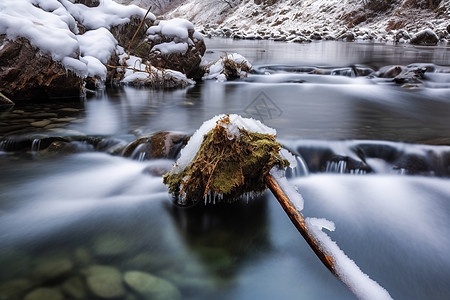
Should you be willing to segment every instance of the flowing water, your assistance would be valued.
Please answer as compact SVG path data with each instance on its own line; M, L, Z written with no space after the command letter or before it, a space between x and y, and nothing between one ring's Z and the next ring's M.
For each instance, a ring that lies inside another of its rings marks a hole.
M130 87L108 88L85 100L75 99L36 103L24 102L0 114L0 299L19 299L40 286L62 290L66 299L95 299L88 269L95 265L113 266L123 274L134 269L154 275L173 283L185 299L354 299L353 294L320 263L270 193L254 199L185 209L174 206L159 174L171 168L173 159L152 159L145 147L137 148L130 159L119 155L124 146L141 136L163 131L176 131L191 134L206 120L219 113L236 113L257 118L278 131L279 140L298 156L298 169L289 172L291 182L297 186L305 201L304 216L331 219L336 225L336 231L327 233L363 271L387 290L394 299L450 299L450 145L450 88L450 47L429 48L334 42L320 42L304 45L259 41L240 41L213 39L207 41L210 59L231 52L240 52L252 62L255 71L247 79L224 83L209 81L184 89L167 90ZM388 65L417 64L428 68L422 82L404 86L378 76L355 76L362 70L377 70ZM117 299L144 299L126 287Z

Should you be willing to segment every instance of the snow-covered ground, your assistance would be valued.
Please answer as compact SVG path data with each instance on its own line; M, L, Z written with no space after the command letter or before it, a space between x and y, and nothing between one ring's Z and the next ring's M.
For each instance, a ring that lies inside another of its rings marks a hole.
M371 1L351 0L301 0L259 1L249 0L239 1L234 7L230 7L225 1L210 1L186 0L182 4L165 14L163 18L183 17L189 19L199 28L203 27L206 34L243 38L253 38L276 39L290 41L303 41L297 37L309 39L335 39L341 37L343 33L350 32L354 33L355 39L372 39L382 41L394 40L396 32L404 30L412 34L424 29L431 29L447 38L446 30L450 23L450 0L442 0L437 8L431 9L413 8L407 4L414 1L402 0L383 11L373 11L366 3ZM276 2L273 4L263 4L269 2ZM262 2L259 6L256 2Z

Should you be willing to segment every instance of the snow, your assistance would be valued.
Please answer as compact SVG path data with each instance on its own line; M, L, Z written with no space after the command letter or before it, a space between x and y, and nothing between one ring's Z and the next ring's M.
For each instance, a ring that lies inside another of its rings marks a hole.
M434 31L443 31L447 25L450 11L449 1L440 1L439 8L434 10L413 8L408 6L408 0L403 0L385 12L373 12L364 7L363 1L357 0L348 0L344 1L334 0L279 0L272 4L264 4L258 5L251 1L242 1L231 10L224 1L209 1L187 0L164 15L165 19L176 16L189 18L198 27L203 27L204 33L214 35L222 36L251 38L278 39L301 42L310 41L311 34L318 33L323 37L335 38L347 31L354 32L357 40L373 39L379 41L394 41L397 30L392 30L393 24L402 24L401 28L413 33L429 27ZM368 19L353 26L352 22L356 16L362 16L367 13Z
M178 38L179 40L183 41L187 40L189 35L188 32L190 30L194 31L194 25L186 19L175 18L170 20L161 20L158 25L152 26L147 30L147 34L152 35L161 35L174 38ZM197 35L197 38L202 36L201 35Z
M359 299L365 300L378 299L376 300L392 299L388 292L375 281L361 271L354 261L349 258L329 236L322 231L322 228L329 228L332 232L335 227L333 223L325 219L306 218L305 222L312 236L319 243L320 249L333 259L335 270L338 275L341 279L352 291Z
M120 61L125 63L125 73L124 77L121 82L131 84L131 83L144 84L148 83L152 84L169 85L167 86L176 85L181 85L183 86L195 84L195 81L187 78L185 74L174 70L167 69L163 71L152 66L146 64L142 62L142 58L134 56L127 56L124 52L122 47L118 50L123 53L119 56Z
M158 51L162 54L166 55L169 54L179 53L184 54L187 52L188 48L188 44L186 43L175 43L174 41L170 41L172 42L158 44L154 46L151 50L151 52Z
M8 38L14 40L21 37L27 38L33 46L40 48L45 53L51 55L53 59L60 61L66 57L75 57L79 47L76 35L70 30L70 26L74 20L69 20L64 16L45 11L34 6L33 1L27 0L2 0L0 3L0 33L6 33Z
M107 73L107 69L103 63L98 59L95 57L91 56L87 55L89 56L83 56L80 60L87 65L87 76L92 77L98 76L102 80L106 80Z
M155 45L151 50L152 52L157 51L164 55L173 54L184 54L187 52L189 45L194 45L194 43L189 36L189 31L193 32L192 37L196 40L203 40L203 36L199 33L195 31L193 24L187 20L178 18L176 18L169 20L162 20L156 25L150 27L147 31L148 39L155 41L159 41L162 37L166 40L172 40L169 42L165 42Z
M132 16L143 17L146 11L136 6L125 6L118 4L111 0L101 0L99 7L89 7L66 0L1 0L0 5L0 33L5 33L8 39L15 40L19 38L25 38L30 41L31 45L37 47L43 53L49 55L56 61L60 61L66 69L73 71L80 76L99 76L102 80L106 78L106 67L99 64L105 64L116 49L117 42L108 29L114 26L129 22ZM77 21L89 30L83 35L78 35ZM148 18L155 20L154 15L149 14Z
M180 157L177 161L172 171L173 174L177 174L183 170L192 162L200 148L203 141L203 137L217 125L226 126L231 136L238 137L239 135L239 129L243 129L254 133L256 132L276 136L276 130L263 124L259 121L252 118L244 118L235 114L229 114L230 123L227 125L219 121L228 115L222 114L220 114L204 122L196 132L192 136L186 146L181 150Z
M245 57L237 53L228 54L224 57L219 58L216 62L211 63L210 66L206 65L205 73L202 79L205 80L212 79L216 79L219 83L227 80L225 73L225 62L230 61L234 62L237 67L237 74L242 78L247 77L247 72L242 70L244 68L250 70L252 66Z
M60 0L64 6L71 15L88 29L97 29L103 27L109 29L114 26L122 25L130 21L131 16L136 16L142 19L147 11L135 5L126 6L117 3L112 0L104 0L100 1L100 5L96 7L89 7L79 4L74 4L68 0ZM151 13L146 17L153 21L157 18Z
M117 45L117 41L108 29L102 27L95 30L90 30L82 35L78 35L78 40L80 47L81 54L84 56L90 56L95 57L104 64L106 64L110 58Z
M298 211L302 211L304 207L304 200L302 196L290 182L288 182L285 176L285 170L283 169L273 168L270 172L270 174L278 184L285 195L287 196L294 206Z

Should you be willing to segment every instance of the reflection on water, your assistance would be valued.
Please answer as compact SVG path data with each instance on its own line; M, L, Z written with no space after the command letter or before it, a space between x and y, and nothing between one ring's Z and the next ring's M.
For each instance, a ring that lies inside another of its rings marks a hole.
M148 156L132 159L118 156L118 152L104 150L116 146L120 149L141 135L170 130L191 134L204 120L223 112L242 114L257 111L253 105L261 105L261 96L278 110L270 117L261 113L264 123L277 129L281 142L299 155L302 169L289 178L300 190L305 200L304 216L326 218L336 223L336 231L329 235L368 275L386 289L396 299L450 299L449 269L450 233L449 147L408 144L401 142L449 144L450 81L448 72L449 48L422 48L334 42L303 45L283 44L267 41L236 41L215 39L207 41L212 57L234 50L246 56L255 66L256 71L243 81L225 83L205 82L186 89L172 90L154 90L133 87L111 88L84 101L70 101L54 103L21 103L0 115L0 256L0 299L21 299L30 292L43 287L68 299L97 299L91 276L92 266L109 266L121 276L132 270L144 272L165 280L187 299L353 299L351 292L323 266L303 240L270 193L254 200L187 209L174 207L159 174L171 167L173 160L149 160ZM424 82L413 88L403 88L384 78L333 76L318 73L357 64L374 69L391 64L408 64L416 62L433 63L437 70L428 72ZM144 299L148 297L125 285L119 299ZM120 278L118 282L103 285L105 289L123 284ZM318 74L307 74L306 68L316 68ZM49 156L49 146L58 155Z

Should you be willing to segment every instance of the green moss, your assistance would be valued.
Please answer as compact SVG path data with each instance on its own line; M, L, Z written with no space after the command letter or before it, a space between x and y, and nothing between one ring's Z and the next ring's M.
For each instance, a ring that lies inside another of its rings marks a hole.
M186 205L195 203L203 199L205 195L210 192L223 195L224 200L232 200L238 198L246 193L253 192L259 193L267 189L264 178L274 166L286 167L289 163L281 158L279 154L282 145L276 141L274 136L265 134L249 132L240 128L240 137L229 139L227 130L222 126L218 125L205 136L200 148L191 164L182 171L177 174L170 172L164 175L164 183L169 185L169 190L177 200L178 204ZM179 197L184 193L186 197Z

